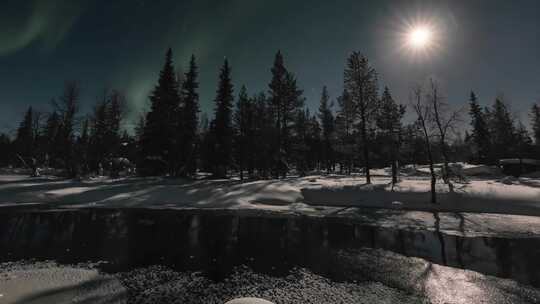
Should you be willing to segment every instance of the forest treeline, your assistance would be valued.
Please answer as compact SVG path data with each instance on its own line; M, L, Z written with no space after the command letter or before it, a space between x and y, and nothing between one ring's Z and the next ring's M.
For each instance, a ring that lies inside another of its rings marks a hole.
M49 167L62 169L68 177L117 171L134 163L138 175L163 175L193 178L197 172L210 172L214 178L222 178L237 174L242 178L280 178L292 173L303 175L316 171L349 174L360 168L370 183L370 167L391 167L395 182L399 165L407 164L426 164L443 163L442 178L446 181L451 173L447 163L458 161L495 165L500 158L540 158L540 103L531 106L529 128L513 115L508 103L499 97L489 106L482 106L474 92L458 107L456 102L449 103L435 81L413 87L408 100L398 102L393 97L389 87L380 87L377 72L360 52L352 52L346 61L342 94L333 100L325 87L321 88L318 110L313 113L307 107L296 77L286 66L282 53L277 51L271 71L271 79L266 92L248 92L245 86L234 88L232 80L232 69L226 59L220 70L211 118L199 112L198 69L195 56L191 57L188 70L182 74L174 67L172 50L168 49L157 83L149 96L150 108L140 118L132 135L121 127L128 105L125 95L116 90L106 90L94 106L92 113L83 116L79 110L81 91L77 82L67 82L60 97L53 99L50 112L44 113L29 107L14 135L0 134L0 166ZM414 119L409 123L403 121L407 110Z

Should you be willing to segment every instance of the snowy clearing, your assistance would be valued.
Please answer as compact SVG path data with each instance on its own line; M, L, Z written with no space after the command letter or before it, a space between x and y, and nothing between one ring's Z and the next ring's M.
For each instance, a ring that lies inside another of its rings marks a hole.
M466 183L456 184L453 192L449 191L447 185L441 183L437 184L438 205L429 204L429 179L416 176L403 177L401 182L392 188L389 176L376 176L372 185L366 185L363 177L327 176L312 176L279 180L242 181L236 180L201 180L191 181L179 179L157 178L134 178L108 179L102 178L79 181L47 177L30 178L22 175L0 175L0 206L7 206L31 204L71 207L174 208L260 208L278 210L316 210L318 206L361 207L450 212L474 212L531 215L540 215L540 179L526 178L476 179L470 180Z

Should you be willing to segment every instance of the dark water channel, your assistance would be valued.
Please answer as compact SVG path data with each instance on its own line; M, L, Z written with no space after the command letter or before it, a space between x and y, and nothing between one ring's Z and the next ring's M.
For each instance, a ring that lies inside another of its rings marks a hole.
M74 263L92 261L106 261L103 270L114 272L156 264L169 266L179 271L202 270L211 277L218 279L226 277L236 265L246 265L257 271L275 274L287 273L293 267L304 267L335 280L347 280L345 265L334 259L336 252L367 247L384 249L408 256L419 257L434 263L472 270L540 287L540 238L535 237L525 238L472 237L451 235L437 230L383 227L367 224L359 220L328 216L322 217L278 213L266 211L188 210L109 209L15 210L0 210L0 262L28 259L52 259L62 263Z

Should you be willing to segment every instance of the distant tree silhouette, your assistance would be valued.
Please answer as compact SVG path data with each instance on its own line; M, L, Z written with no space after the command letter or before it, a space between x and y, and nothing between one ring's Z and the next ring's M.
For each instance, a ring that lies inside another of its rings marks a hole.
M401 145L403 125L402 124L402 120L406 110L406 107L395 102L390 93L388 87L385 87L380 102L376 116L376 124L382 138L383 147L380 148L387 153L384 158L391 161L392 175L392 183L394 184L398 182L398 166L399 150Z
M254 140L251 141L252 149L254 156L255 167L259 176L266 179L275 165L274 159L275 147L274 148L275 141L272 140L276 133L274 108L269 98L262 92L252 97L253 103L254 128L252 136Z
M326 86L324 86L321 95L318 114L322 131L321 148L321 159L323 163L325 169L327 173L333 170L334 160L335 157L334 152L335 123L334 116L331 109L330 98Z
M533 133L533 138L534 140L536 157L540 159L540 105L535 103L532 107L530 117L531 115L531 122Z
M94 108L94 112L91 118L90 132L88 146L89 154L88 156L90 168L96 172L101 168L109 163L115 158L119 157L121 140L121 123L124 112L125 112L126 102L124 95L119 92L114 90L110 92L105 89L103 99L97 102Z
M302 111L298 111L294 126L294 137L292 153L291 157L294 161L298 174L302 176L306 175L308 171L314 169L320 160L321 134L321 128L316 116L311 116L309 109L306 109Z
M515 143L514 142L515 155L520 159L532 157L533 153L533 141L531 137L529 132L523 123L519 121L516 126Z
M338 99L338 108L336 118L336 134L337 140L336 149L339 153L340 167L340 172L351 174L354 159L355 149L355 133L356 109L350 94L347 90L344 90L342 94Z
M335 113L328 89L323 86L316 114L309 111L296 77L285 66L283 55L279 50L275 55L267 91L250 95L244 86L235 98L229 63L226 59L221 68L216 93L213 120L209 120L204 112L199 121L198 69L194 54L190 58L189 67L184 74L174 68L172 49L168 49L155 87L149 96L150 110L139 117L132 134L122 128L127 106L126 97L117 90L105 91L90 113L79 117L80 86L75 82L67 82L62 95L52 102L54 108L45 116L31 107L26 111L13 139L5 134L0 134L0 165L49 166L62 169L71 177L110 167L111 176L119 172L111 166L115 160L126 158L137 163L138 173L142 175L166 175L178 177L197 177L197 170L223 178L239 173L241 179L248 178L284 178L290 173L306 175L313 171L335 172L338 165L341 174L350 174L361 166L365 168L366 183L372 183L370 168L391 166L393 183L398 182L398 163L413 164L430 164L432 202L436 204L434 162L443 162L442 178L449 183L450 161L470 161L476 163L495 164L501 158L539 157L540 153L540 105L534 104L530 111L531 128L514 119L508 105L498 97L491 107L481 107L473 91L469 101L470 128L457 133L458 111L453 111L443 98L437 85L432 82L427 92L420 85L412 90L411 106L417 118L413 123L402 125L406 108L396 102L387 87L379 97L377 72L360 52L354 52L347 58L342 93L336 99L337 105Z
M249 98L246 87L242 86L239 93L233 118L234 118L234 146L235 162L237 165L241 180L244 178L244 170L248 170L250 177L253 173L254 163L254 155L253 151L250 152L256 138L254 138L253 133L255 128L253 100Z
M26 112L23 119L18 127L16 136L15 141L15 145L20 157L26 158L34 157L34 152L36 137L34 126L34 112L32 108L33 107L29 107ZM28 159L25 161L29 161Z
M13 159L13 154L14 150L13 145L11 141L11 139L8 135L4 133L0 133L0 166L4 167L10 165Z
M70 177L74 177L79 174L78 165L74 149L75 139L75 126L77 122L77 115L79 110L80 90L78 83L74 82L67 82L65 85L63 95L56 101L54 101L54 111L58 113L59 117L59 127L57 133L57 139L54 145L58 145L59 153L58 157L62 162L67 175Z
M55 167L59 166L59 157L61 156L60 147L60 134L61 120L59 115L57 111L53 111L48 117L45 124L44 129L42 132L43 136L44 147L43 148L45 152L45 165Z
M83 120L81 131L77 139L75 145L75 156L80 167L80 174L84 174L88 173L89 169L89 162L90 154L89 156L90 148L89 150L90 143L89 124L89 119L87 118Z

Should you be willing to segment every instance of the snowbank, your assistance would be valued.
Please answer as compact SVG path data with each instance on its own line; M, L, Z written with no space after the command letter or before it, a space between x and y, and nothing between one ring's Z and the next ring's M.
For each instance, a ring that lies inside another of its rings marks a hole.
M109 275L99 274L97 269L59 266L52 262L35 262L31 264L21 263L8 263L0 264L0 303L31 303L50 304L77 303L126 303L126 289L121 285L120 281Z

